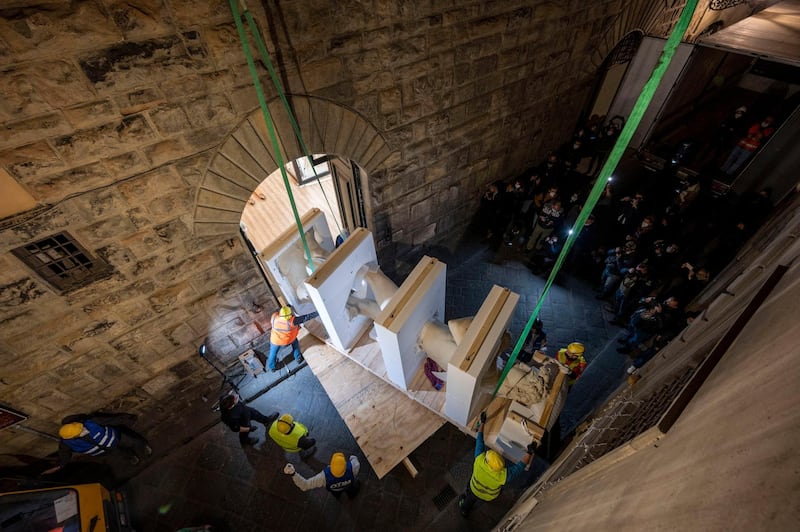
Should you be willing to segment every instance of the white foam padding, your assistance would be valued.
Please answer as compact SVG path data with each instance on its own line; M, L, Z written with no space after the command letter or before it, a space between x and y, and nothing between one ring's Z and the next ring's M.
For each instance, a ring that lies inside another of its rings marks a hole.
M377 264L377 257L372 234L364 228L357 228L345 241L328 256L326 261L305 281L305 287L318 312L327 332L332 345L342 351L349 351L370 325L372 320L366 316L348 311L347 302L353 288L357 273L365 264Z
M297 316L315 311L313 303L306 292L303 283L308 275L308 264L301 238L295 224L285 230L275 241L259 253L258 257L278 286L287 303L293 307ZM334 244L323 212L315 208L303 215L301 221L312 256L312 261L317 269L323 261L319 253L330 254L334 249Z
M494 285L458 346L447 369L448 375L446 393L445 412L447 416L462 425L467 425L481 407L490 399L490 395L483 392L480 386L484 376L493 366L504 334L520 296L501 286ZM466 369L461 369L468 357L471 361Z
M382 310L375 322L377 337L388 376L391 381L406 390L428 355L419 346L419 337L425 323L432 320L443 321L444 317L446 278L446 265L432 257L424 256Z

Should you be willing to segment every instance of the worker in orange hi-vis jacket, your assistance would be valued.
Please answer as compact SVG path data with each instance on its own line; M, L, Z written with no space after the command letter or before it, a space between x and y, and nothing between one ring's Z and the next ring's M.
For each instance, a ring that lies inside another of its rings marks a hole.
M297 337L299 332L299 325L318 316L318 312L314 312L300 316L295 316L291 306L285 305L277 312L273 313L271 320L270 348L267 365L270 371L277 371L277 353L280 347L292 344L294 359L297 363L302 362L302 355Z

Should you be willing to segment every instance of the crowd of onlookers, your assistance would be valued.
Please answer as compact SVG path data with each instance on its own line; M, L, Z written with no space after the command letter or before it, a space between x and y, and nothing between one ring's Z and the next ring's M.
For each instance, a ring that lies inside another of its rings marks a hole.
M667 161L661 171L646 172L622 194L622 184L609 179L600 198L577 237L563 266L564 270L593 284L613 323L627 327L619 349L636 359L629 372L640 366L680 331L697 310L689 305L708 283L711 276L721 270L766 218L772 207L769 188L744 198L712 193L710 178L679 170L678 165ZM483 194L475 221L477 232L505 255L511 253L526 261L536 273L547 273L557 258L607 156L621 129L621 119L607 122L594 116L567 144L549 154L542 163L516 179L492 183Z

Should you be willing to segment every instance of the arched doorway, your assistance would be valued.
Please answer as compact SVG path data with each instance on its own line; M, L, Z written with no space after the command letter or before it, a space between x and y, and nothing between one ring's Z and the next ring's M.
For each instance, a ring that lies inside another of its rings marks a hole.
M212 157L200 182L195 202L193 230L196 235L232 235L239 232L241 216L256 189L279 168L260 109L256 109L233 131ZM324 154L328 159L354 162L359 170L351 176L345 171L334 175L337 180L358 179L359 191L347 186L341 187L355 199L360 198L363 217L368 227L372 223L367 175L383 168L392 151L378 131L360 115L345 107L325 100L302 96L290 96L290 100L299 129L310 152L314 154ZM276 100L270 103L269 109L274 121L283 161L296 161L304 156L281 102ZM289 205L285 190L281 183L282 199ZM347 163L336 164L339 170L348 167ZM320 210L328 207L319 205Z
M628 33L615 47L608 55L599 69L598 79L588 111L587 116L607 116L632 60L638 50L644 34L639 30L635 30Z
M361 166L349 159L332 155L312 155L313 166L306 156L285 164L289 183L297 210L301 216L313 208L321 210L325 215L331 236L345 238L357 227L369 227L363 191L363 185L368 176ZM265 248L290 227L294 227L295 221L287 195L281 172L277 169L256 187L245 206L241 218L241 228L254 249L259 251Z

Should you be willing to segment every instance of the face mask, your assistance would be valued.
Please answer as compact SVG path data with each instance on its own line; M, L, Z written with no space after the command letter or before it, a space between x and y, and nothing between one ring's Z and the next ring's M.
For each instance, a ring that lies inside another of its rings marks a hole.
M771 124L768 122L762 122L761 125L762 128L765 128L769 126Z
M577 150L578 149L580 148L580 144L576 144L578 143L574 144L573 145L573 149Z
M643 222L641 225L642 228L648 228L652 225L651 224L647 222Z

